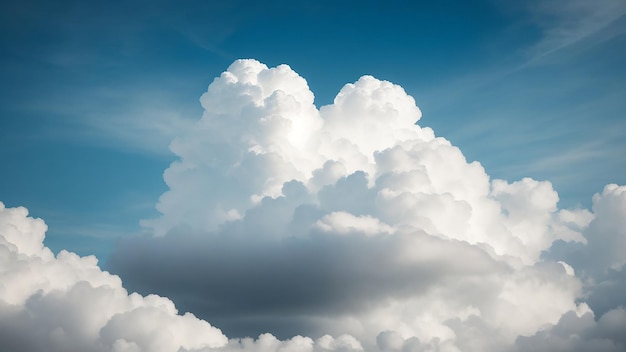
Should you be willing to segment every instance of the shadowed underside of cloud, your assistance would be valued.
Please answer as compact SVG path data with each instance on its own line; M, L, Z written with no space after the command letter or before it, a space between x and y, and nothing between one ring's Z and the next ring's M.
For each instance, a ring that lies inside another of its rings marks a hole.
M189 350L222 351L444 351L567 349L574 340L609 351L624 350L623 300L610 300L596 317L589 307L604 291L597 283L623 284L626 188L610 184L594 198L593 211L558 209L558 196L549 182L526 178L512 183L491 179L478 162L467 162L460 150L428 129L415 125L422 113L400 86L366 76L340 90L333 104L317 109L306 81L285 64L272 69L254 60L238 60L211 84L200 100L206 112L196 125L174 140L170 148L179 158L163 174L169 188L156 206L163 216L143 222L158 236L124 240L110 259L110 269L121 276L129 289L169 296L184 310L206 319L235 339L228 340L219 330L189 314L180 317L169 299L125 293L119 278L100 271L93 260L62 252L56 259L42 246L43 224L26 216L24 209L2 209L3 260L0 332L36 352L48 344L59 350L94 350L163 351ZM28 338L26 332L34 330L36 338Z

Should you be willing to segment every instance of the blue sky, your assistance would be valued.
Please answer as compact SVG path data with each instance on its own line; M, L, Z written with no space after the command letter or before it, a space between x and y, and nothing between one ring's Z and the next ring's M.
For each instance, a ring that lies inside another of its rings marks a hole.
M0 28L1 54L0 134L2 175L0 198L9 206L26 205L33 215L45 218L50 228L46 240L53 249L68 248L82 254L94 253L105 259L116 238L143 231L137 221L155 215L154 204L166 188L162 180L162 172L174 158L167 148L177 128L198 119L203 112L197 100L208 84L236 58L254 58L271 66L286 63L307 80L319 106L330 103L341 87L367 73L400 85L413 96L424 113L420 125L429 126L461 148L468 160L479 160L492 177L514 180L527 176L552 182L564 206L589 206L591 196L608 183L626 184L625 139L626 23L619 0L597 8L580 1L564 6L562 2L468 1L372 1L234 2L189 1L184 3L154 2L43 2L29 1L3 5Z
M35 352L98 351L106 352L241 351L326 352L435 351L623 351L626 347L626 89L626 4L625 0L264 1L50 1L30 0L0 5L0 340L5 348Z

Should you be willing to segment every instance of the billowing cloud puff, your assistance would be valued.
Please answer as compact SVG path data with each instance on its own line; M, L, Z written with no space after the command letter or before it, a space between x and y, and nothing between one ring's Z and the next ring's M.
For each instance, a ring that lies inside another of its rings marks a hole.
M339 92L333 104L317 109L305 80L285 65L270 69L255 60L238 60L211 84L201 100L205 113L194 129L173 141L172 149L180 158L165 171L165 180L170 188L161 198L157 207L163 216L143 223L161 235L178 226L200 231L214 231L222 224L241 219L246 211L258 206L263 197L281 197L284 184L294 180L303 184L312 203L321 203L323 210L345 211L354 215L370 215L390 224L424 230L433 235L489 245L497 255L511 255L529 264L537 260L542 250L566 233L554 231L558 197L549 183L527 179L511 184L501 180L491 181L478 162L467 163L460 150L441 137L436 137L431 129L415 125L421 115L413 99L399 86L367 76L347 85Z
M593 196L593 212L582 218L584 227L582 231L585 239L584 243L560 240L554 243L549 252L545 253L544 257L554 260L562 260L568 262L585 284L584 295L586 300L597 316L603 315L612 309L619 306L626 307L626 243L626 187L612 184L606 186L602 192Z
M520 337L516 342L514 351L561 352L592 351L617 352L626 350L626 336L624 332L626 324L626 311L622 306L611 310L603 315L596 321L590 312L581 315L571 312L565 313L556 325L538 332L534 335L529 337Z
M29 217L26 208L7 208L0 202L0 339L3 349L10 351L174 351L180 348L191 349L224 346L228 339L216 328L189 313L178 315L173 303L168 299L153 295L143 297L135 293L129 295L122 286L120 278L100 270L95 257L81 257L62 250L56 257L42 243L47 228L43 221Z
M2 350L19 352L58 351L164 352L187 351L363 351L360 343L351 336L344 335L336 338L326 335L316 340L298 336L285 341L280 341L270 334L263 334L257 339L228 339L220 330L188 313L180 315L170 299L154 295L142 296L136 293L129 294L122 286L119 277L103 271L99 268L95 256L81 257L63 250L56 256L42 244L47 227L42 220L29 217L26 208L7 208L0 201L0 338Z
M273 69L253 60L238 60L209 86L201 100L205 113L194 129L174 140L172 150L180 157L164 174L169 188L157 205L163 216L143 222L162 238L137 238L125 242L111 260L111 269L121 274L135 290L161 292L235 336L254 336L266 330L284 338L299 334L314 336L347 334L356 337L366 350L504 350L514 345L518 336L535 334L539 329L556 324L567 311L583 316L591 310L582 302L587 288L567 258L545 256L555 241L593 247L592 233L614 236L612 230L598 228L605 210L558 209L558 196L549 182L527 178L514 182L491 180L479 162L467 162L460 150L428 128L415 124L422 116L413 99L399 86L367 76L343 87L331 105L316 108L305 80L284 64ZM624 209L610 203L611 211L624 214ZM610 265L619 265L616 250Z
M205 112L194 128L172 141L171 148L179 157L163 174L169 188L156 205L162 216L142 222L156 237L135 237L122 242L110 259L110 270L121 275L129 289L168 296L181 308L209 321L221 331L190 314L179 315L170 300L154 296L127 295L118 277L100 271L93 259L62 252L55 258L41 243L45 226L19 210L3 210L23 213L1 233L7 254L4 274L16 283L1 287L2 324L11 319L23 325L6 325L7 336L23 336L15 331L37 331L37 338L26 341L33 351L50 342L80 350L92 344L103 350L182 351L488 351L535 350L540 346L566 346L575 339L623 350L623 302L615 299L598 314L593 298L604 293L595 283L610 277L611 293L623 286L625 188L611 185L594 198L594 209L558 209L558 196L549 182L526 178L513 182L491 179L478 162L467 162L460 150L428 128L415 124L422 116L414 101L400 86L368 76L342 88L332 104L318 109L305 80L284 64L273 69L253 60L238 60L211 84L201 99ZM10 235L15 223L32 224L17 235ZM105 308L86 310L89 301Z

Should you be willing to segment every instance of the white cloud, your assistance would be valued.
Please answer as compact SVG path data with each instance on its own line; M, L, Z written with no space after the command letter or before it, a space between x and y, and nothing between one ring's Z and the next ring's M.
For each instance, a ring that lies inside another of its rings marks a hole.
M564 314L557 324L544 329L529 337L522 337L517 340L514 351L548 351L553 352L566 351L570 352L581 351L612 351L617 352L626 350L626 340L624 336L626 321L626 311L621 307L607 312L596 321L592 312L578 314L574 311Z
M47 226L39 219L29 218L26 208L6 208L0 203L0 326L0 333L4 348L16 351L117 351L138 349L142 351L172 351L181 348L219 347L227 343L227 338L217 329L189 313L178 315L173 303L168 299L152 295L145 297L135 294L130 294L122 287L120 278L101 271L94 256L82 257L62 250L56 257L42 243Z
M62 250L56 257L42 243L47 227L42 220L29 217L26 208L7 208L0 201L0 339L4 349L14 351L110 351L121 352L144 351L149 352L192 351L362 351L360 343L351 336L343 335L336 338L327 335L315 341L306 337L296 337L282 342L269 334L263 334L257 340L247 339L228 339L220 330L190 313L180 314L169 299L154 295L142 296L136 293L129 294L123 287L119 277L103 271L98 267L96 257L81 257Z
M399 86L367 76L341 89L333 104L317 109L306 81L285 64L272 69L254 60L239 60L212 83L201 99L205 112L194 128L186 129L170 146L179 158L163 174L169 189L156 205L162 216L143 222L156 233L154 238L136 237L123 242L111 258L111 268L125 278L128 288L168 295L184 309L211 320L221 331L190 314L179 315L170 300L152 295L127 294L118 277L101 271L93 257L82 258L64 251L55 258L43 244L44 223L27 217L24 208L2 209L0 216L2 275L0 298L0 330L14 345L37 351L49 345L58 350L148 351L457 351L478 350L501 351L532 345L550 326L558 327L572 311L578 319L588 319L589 307L580 302L588 285L575 258L550 258L555 241L589 249L596 255L605 255L597 266L603 270L614 270L626 261L621 251L625 213L623 187L610 185L594 199L594 211L558 209L558 196L549 182L525 178L519 181L491 180L479 162L468 163L460 150L430 129L415 124L422 116L413 99ZM621 316L618 310L605 318L615 327ZM612 344L620 343L615 334L606 337ZM35 338L28 339L22 331L35 331Z
M352 232L361 233L365 235L372 235L384 233L390 233L395 232L393 228L377 219L370 216L362 216L358 217L346 212L334 212L326 215L316 222L315 226L322 231L341 234L347 234Z
M376 336L387 330L420 348L461 349L473 346L495 351L513 343L518 335L530 335L546 324L556 324L563 313L577 309L583 285L567 261L546 261L540 257L557 240L587 242L582 233L594 217L589 211L558 209L558 196L549 182L525 178L519 181L491 180L478 162L468 163L460 150L428 129L415 124L422 116L414 101L401 87L367 76L343 87L331 105L316 109L305 81L286 65L270 68L253 60L239 60L213 82L201 100L206 111L194 130L174 141L172 150L181 157L164 174L170 190L163 195L157 207L164 215L144 223L166 238L131 241L121 247L112 265L140 287L161 290L208 316L219 315L218 322L237 335L249 333L236 327L237 323L255 318L282 329L311 333L349 334L358 338L366 349L376 346ZM136 255L162 274L145 279L144 269L127 260L133 248L142 248ZM184 279L175 274L192 261L198 270ZM290 322L281 323L280 312L289 312ZM151 253L163 253L165 260L153 261Z
M547 258L566 261L570 264L577 275L583 278L585 296L586 300L598 317L616 307L621 306L626 306L626 298L624 294L626 287L626 187L610 184L604 187L602 192L594 195L592 208L594 213L578 211L582 216L567 213L563 220L573 223L579 220L578 226L584 236L583 244L579 242L567 242L561 241L555 242L550 251L545 254Z
M400 87L367 75L342 89L332 104L317 110L305 80L285 65L270 68L254 60L238 60L211 84L201 100L206 112L195 128L172 142L172 149L180 158L165 171L165 179L170 189L162 195L157 207L163 216L143 222L161 236L177 226L185 226L197 231L213 231L227 221L240 218L246 211L255 207L264 196L276 197L282 194L283 185L293 179L304 184L311 197L304 202L318 203L326 211L351 213L356 216L369 216L389 225L424 230L433 235L489 245L498 255L511 255L531 264L559 236L575 236L553 229L561 224L556 206L558 196L549 183L526 179L510 184L502 180L491 181L478 162L467 163L462 153L443 138L435 136L432 130L415 124L422 116L413 99Z
M588 241L588 250L593 257L593 263L588 263L595 266L596 270L619 269L626 264L626 216L626 186L620 186L612 184L606 186L601 194L594 195L593 200L593 210L596 217L590 224L588 229L585 234Z

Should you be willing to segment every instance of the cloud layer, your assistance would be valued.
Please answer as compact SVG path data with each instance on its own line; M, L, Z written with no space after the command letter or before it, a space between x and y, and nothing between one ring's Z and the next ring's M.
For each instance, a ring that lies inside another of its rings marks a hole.
M178 350L235 351L453 351L568 350L569 346L601 347L607 351L624 350L624 300L613 299L599 310L594 305L606 294L624 287L626 188L611 184L594 197L594 209L558 209L558 196L549 182L525 178L514 183L490 178L478 162L467 162L460 150L428 128L416 125L422 114L402 87L367 76L343 87L332 104L318 109L305 80L284 64L273 69L253 60L238 60L211 84L201 100L205 113L195 126L170 144L178 158L163 174L169 188L156 205L162 216L142 222L156 237L127 239L110 259L110 269L123 277L128 288L147 294L153 292L172 298L180 307L212 322L233 339L189 313L181 316L167 298L126 294L118 277L100 271L95 260L62 252L55 258L42 244L45 224L27 217L24 208L2 209L0 223L4 264L0 302L3 306L0 332L14 339L13 345L36 351L48 345L59 350L109 350L174 351ZM35 339L17 331L36 331Z

